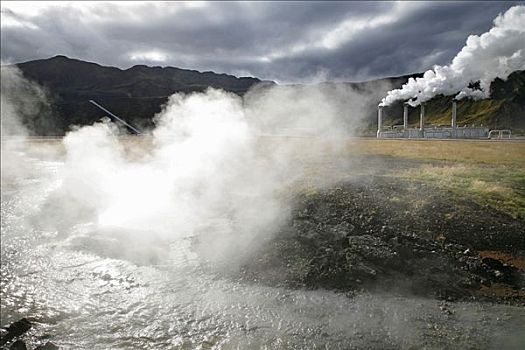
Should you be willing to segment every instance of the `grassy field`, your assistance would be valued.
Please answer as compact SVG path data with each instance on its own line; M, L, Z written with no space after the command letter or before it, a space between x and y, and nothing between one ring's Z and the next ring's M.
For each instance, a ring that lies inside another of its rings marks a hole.
M525 142L458 141L428 140L372 140L360 140L350 145L361 153L397 157L405 159L415 159L423 161L420 165L412 168L395 171L392 175L409 179L429 182L460 196L469 196L475 201L482 205L486 205L515 217L525 217Z
M517 218L525 218L525 142L516 141L438 140L392 140L364 139L332 140L309 138L286 139L277 137L262 139L259 153L271 155L276 152L276 145L286 145L285 150L298 156L284 158L293 161L299 160L308 163L312 160L312 171L308 174L313 177L326 177L332 171L330 167L334 160L333 154L340 156L355 155L371 155L398 158L402 160L416 160L413 166L390 169L385 174L405 179L428 182L459 196L468 196L481 205L486 205ZM152 149L151 137L122 137L121 142L129 157L134 160L140 159ZM43 140L28 141L32 153L52 154L59 157L65 155L60 140ZM352 171L359 171L359 166L353 166Z
M309 165L306 180L337 178L344 181L346 175L380 175L397 177L401 179L428 183L459 197L469 198L483 206L487 205L496 210L516 218L525 218L525 141L447 140L394 140L358 138L343 140L289 138L289 139L270 138L263 140L264 148L263 153L275 153L277 145L283 145L296 156L290 158L293 162L300 160ZM379 161L373 164L374 169L366 168L366 163L349 160L354 156L368 156L385 157L384 162ZM351 164L345 168L336 166L346 161ZM399 158L399 164L394 160Z
M349 146L364 154L370 154L383 155L415 159L424 159L462 162L472 164L485 164L495 166L509 166L525 168L525 142L515 141L489 141L467 140L400 140L356 139L349 142Z

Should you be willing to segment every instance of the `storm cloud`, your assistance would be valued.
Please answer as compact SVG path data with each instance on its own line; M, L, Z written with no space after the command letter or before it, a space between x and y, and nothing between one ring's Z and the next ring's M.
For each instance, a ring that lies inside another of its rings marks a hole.
M151 2L107 3L97 2L75 3L14 3L2 1L1 44L2 61L19 62L62 54L71 57L124 68L139 64L173 66L204 71L210 70L238 75L248 75L280 82L314 82L328 80L364 80L424 71L436 64L447 65L466 42L467 35L483 33L490 28L495 17L517 3L515 2L234 2Z

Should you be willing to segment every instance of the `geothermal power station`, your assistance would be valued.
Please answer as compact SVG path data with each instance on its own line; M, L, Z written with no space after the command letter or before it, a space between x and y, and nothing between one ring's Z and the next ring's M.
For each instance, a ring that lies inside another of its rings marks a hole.
M403 113L403 125L383 126L383 106L378 106L378 121L377 138L424 138L447 139L460 139L511 138L511 130L490 130L482 125L478 126L457 126L457 104L454 100L452 103L451 120L450 126L437 125L425 125L425 108L424 104L420 104L420 116L418 128L409 128L408 123L408 111L409 105L405 102Z

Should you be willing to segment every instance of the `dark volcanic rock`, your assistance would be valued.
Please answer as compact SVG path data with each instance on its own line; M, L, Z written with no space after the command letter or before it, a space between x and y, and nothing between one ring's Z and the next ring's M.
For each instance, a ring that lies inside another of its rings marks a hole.
M16 340L9 348L9 350L27 350L27 347L25 342L21 340Z
M9 348L9 350L27 350L27 347L24 341L18 340L17 339Z
M482 259L483 269L482 267L481 272L488 278L494 280L498 282L514 285L518 287L525 287L524 274L516 267L507 265L498 260L491 258L486 257Z
M364 277L370 277L374 278L378 274L378 270L385 270L385 267L390 266L400 266L400 260L397 253L390 245L383 241L379 237L368 235L364 235L362 236L352 236L348 238L349 245L346 251L347 268L349 274Z
M43 345L40 345L35 348L35 350L57 350L60 348L51 342L48 342Z
M481 207L467 199L451 201L449 195L436 188L429 188L425 191L410 191L408 185L401 180L382 177L374 177L361 182L348 183L343 186L311 194L298 196L296 205L289 223L276 237L260 250L259 255L245 265L243 270L245 278L273 284L285 283L292 286L304 286L312 288L331 288L344 291L366 289L370 290L381 289L451 299L476 297L480 288L494 283L507 286L516 292L512 297L523 298L523 271L495 259L483 258L477 254L476 249L497 249L510 252L525 252L522 230L525 223L493 212L488 208ZM453 212L463 221L450 223L443 214ZM490 233L485 230L488 221L495 225ZM486 239L486 235L500 237L494 240ZM394 196L401 199L390 200ZM413 209L414 202L419 206Z
M11 340L22 335L31 329L32 325L31 324L26 318L23 318L18 321L14 322L7 327L6 329L7 333L0 339L0 346L5 344Z

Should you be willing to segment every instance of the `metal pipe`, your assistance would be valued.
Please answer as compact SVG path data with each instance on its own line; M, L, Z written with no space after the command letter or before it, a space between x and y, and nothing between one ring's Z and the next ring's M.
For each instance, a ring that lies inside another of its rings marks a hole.
M380 135L382 128L382 111L383 107L379 106L378 109L378 123L377 138L380 138L381 135Z
M425 118L425 113L424 106L425 105L421 104L420 109L420 130L422 131L424 130Z
M457 126L457 105L456 101L453 101L452 104L452 115L451 125L454 130Z
M404 105L403 118L403 127L404 129L408 129L408 104L405 103Z
M111 112L94 101L93 100L89 100L90 104L91 103L114 118L119 121L126 126L138 134L142 134L142 132L128 123Z

